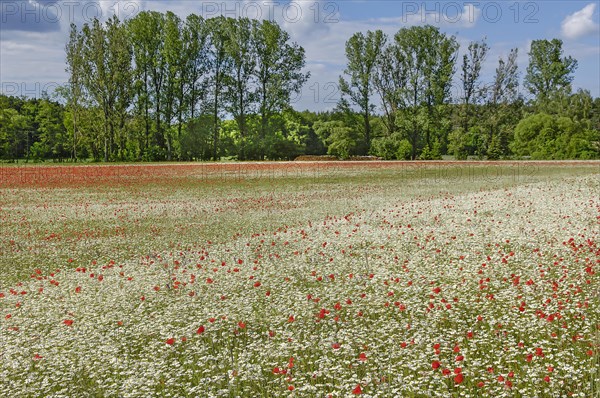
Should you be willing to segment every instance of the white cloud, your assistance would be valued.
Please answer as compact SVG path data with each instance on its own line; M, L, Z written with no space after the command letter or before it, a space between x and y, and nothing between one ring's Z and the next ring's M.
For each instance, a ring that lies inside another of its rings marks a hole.
M326 11L328 4L322 1L307 1L303 0L292 2L283 7L275 8L274 19L287 31L293 36L306 38L311 37L323 37L330 34L332 26L339 22L339 14L335 8L331 11Z
M105 20L115 15L121 20L125 20L133 17L144 9L144 3L140 0L130 0L123 2L112 0L100 0L99 5L102 11L101 15L103 20Z
M593 16L596 7L596 3L590 3L580 10L565 17L561 25L561 29L563 36L570 39L574 39L594 33L599 32L599 27L598 23L594 23Z
M465 4L461 9L459 3L435 3L433 7L422 5L418 7L417 3L405 3L402 7L402 16L398 17L390 17L378 18L371 21L378 23L406 25L410 26L428 24L444 27L454 27L469 28L474 27L481 15L481 10L472 4Z

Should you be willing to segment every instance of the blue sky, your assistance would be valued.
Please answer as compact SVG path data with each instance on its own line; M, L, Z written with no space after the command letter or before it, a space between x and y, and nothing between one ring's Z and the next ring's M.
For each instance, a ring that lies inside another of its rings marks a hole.
M220 14L275 19L290 33L293 39L305 48L307 59L306 69L312 73L311 78L294 102L295 109L325 110L333 108L338 97L337 81L345 66L344 43L354 32L381 29L390 36L403 27L428 23L438 26L447 34L455 35L463 50L472 41L486 37L491 48L483 70L483 81L492 80L499 56L505 56L511 48L519 48L519 67L523 78L527 64L527 53L532 40L558 38L563 40L565 53L577 59L579 64L573 86L590 90L593 96L600 96L600 53L599 6L597 1L442 1L438 2L408 1L329 1L325 0L281 1L272 0L214 1L73 0L69 1L45 0L0 0L0 87L5 94L39 96L43 90L52 91L55 86L65 82L64 48L69 24L74 22L80 25L96 16L105 19L115 12L123 18L128 18L143 10L173 11L183 17L193 12L208 17Z

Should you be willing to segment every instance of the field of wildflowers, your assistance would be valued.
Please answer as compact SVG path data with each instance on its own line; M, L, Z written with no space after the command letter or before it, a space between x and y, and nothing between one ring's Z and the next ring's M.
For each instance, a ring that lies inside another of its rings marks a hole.
M600 391L600 164L463 164L427 163L420 165L370 162L366 164L246 165L99 166L93 169L53 167L51 171L5 167L0 173L0 396L229 397L397 397L519 397L593 397Z

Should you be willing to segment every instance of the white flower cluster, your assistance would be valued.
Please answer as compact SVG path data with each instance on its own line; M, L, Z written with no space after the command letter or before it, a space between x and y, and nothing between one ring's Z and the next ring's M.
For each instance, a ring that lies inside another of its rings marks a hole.
M395 197L380 186L365 184L366 196L351 206L327 207L327 189L254 199L249 193L224 202L178 197L156 202L142 199L145 194L108 202L99 197L53 215L60 232L46 241L69 240L72 252L55 254L42 260L76 257L78 266L35 270L29 278L0 288L0 396L113 396L117 397L182 396L230 397L265 396L456 396L511 397L592 396L600 387L598 358L600 245L598 188L591 177L577 177L467 193L431 192ZM283 227L236 235L219 243L177 242L177 236L195 225L158 223L160 217L170 220L221 210L233 218L259 204L266 216L275 213ZM131 240L126 230L140 227L173 232L171 250L154 252L144 240ZM89 230L89 248L68 225L81 217L87 220L108 210L118 228ZM110 261L110 244L139 256L126 261ZM119 224L121 213L135 214L139 225ZM40 250L15 241L13 249L28 253ZM22 228L37 228L33 219L24 216ZM98 233L111 237L94 247ZM87 254L96 261L80 264Z

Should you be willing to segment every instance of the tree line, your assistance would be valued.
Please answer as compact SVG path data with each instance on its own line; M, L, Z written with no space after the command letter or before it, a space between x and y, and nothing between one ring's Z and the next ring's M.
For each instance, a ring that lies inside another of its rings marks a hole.
M58 98L27 99L0 95L0 157L4 159L125 161L249 159L292 159L299 155L332 155L341 158L370 154L386 159L439 159L446 154L462 160L471 157L493 159L523 157L538 159L600 158L600 98L592 98L588 91L572 92L571 84L578 62L564 55L560 39L533 41L523 85L531 98L525 99L519 87L520 75L515 48L499 59L492 82L484 82L480 72L490 49L485 39L471 42L460 59L457 39L430 25L401 28L392 38L379 31L353 34L345 45L347 64L339 80L341 98L333 112L294 111L290 103L311 75L304 71L305 53L276 22L219 17L208 19L192 14L183 20L173 13L145 11L122 23L115 15L105 23L95 20L79 28L72 24L65 50L69 81L57 90Z
M327 122L318 126L326 131L329 153L344 157L368 153L387 159L441 159L442 155L452 155L458 159L466 159L471 156L490 159L525 157L537 159L587 159L600 157L600 98L593 99L588 91L572 92L571 84L578 61L568 56L563 56L562 40L536 40L532 42L523 86L532 97L527 102L519 89L520 73L517 63L518 49L514 48L504 57L499 57L493 80L485 83L480 75L489 50L486 39L471 42L460 60L458 56L459 46L454 36L448 36L432 26L417 26L401 29L391 38L379 31L354 34L346 43L347 66L340 78L342 99L337 107L348 119ZM382 115L372 117L380 108Z

